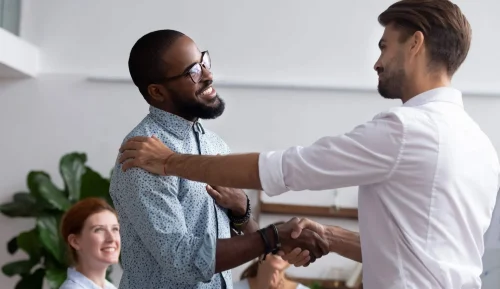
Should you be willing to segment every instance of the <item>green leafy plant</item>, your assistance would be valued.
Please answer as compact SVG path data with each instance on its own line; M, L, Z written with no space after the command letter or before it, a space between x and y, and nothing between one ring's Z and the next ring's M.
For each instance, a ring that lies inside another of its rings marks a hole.
M66 247L59 231L60 220L63 215L73 204L82 199L90 197L101 197L113 205L109 193L109 179L103 177L86 165L87 158L86 154L73 152L65 155L59 161L59 171L64 182L64 189L57 187L46 172L40 171L30 171L27 177L27 185L30 192L20 192L14 193L12 201L0 205L0 212L6 216L13 218L34 218L35 226L30 230L21 233L10 240L7 244L7 249L10 254L14 254L20 249L28 255L28 259L15 261L3 265L2 272L9 277L19 275L21 278L14 289L41 289L45 278L50 288L57 289L65 281L68 264ZM111 270L111 265L107 275L108 281Z

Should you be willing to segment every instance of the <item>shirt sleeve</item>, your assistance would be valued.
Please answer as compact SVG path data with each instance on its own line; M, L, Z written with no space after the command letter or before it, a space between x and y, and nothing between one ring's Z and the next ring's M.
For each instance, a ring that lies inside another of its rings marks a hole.
M188 232L186 225L183 209L177 197L178 185L178 179L174 177L163 177L154 175L136 167L123 172L117 172L119 178L120 190L114 193L120 207L146 247L167 275L181 279L186 283L209 282L215 273L216 234L210 234L207 227L204 234L196 236Z
M259 174L262 186L265 193L272 196L281 194L287 191L316 190L322 190L364 185L379 182L389 177L399 161L399 157L404 145L405 129L404 124L395 113L385 113L377 116L371 121L357 127L344 135L324 137L307 147L295 146L283 151L275 151L259 154Z

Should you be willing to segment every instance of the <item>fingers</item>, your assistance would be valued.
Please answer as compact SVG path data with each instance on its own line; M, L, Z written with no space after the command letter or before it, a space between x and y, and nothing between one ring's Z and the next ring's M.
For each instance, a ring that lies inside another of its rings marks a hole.
M305 229L297 240L304 245L299 245L299 246L310 251L311 259L310 261L313 262L318 258L320 258L328 253L328 246L325 240L324 240L316 233L308 229Z
M302 218L297 222L293 228L292 234L292 238L296 238L299 236L303 229L308 229L317 233L321 235L323 234L323 226L311 220L306 218Z
M135 136L133 137L128 139L125 143L121 145L120 150L120 152L122 152L126 150L135 150L139 148L140 148L140 146L146 142L150 141L155 139L159 141L159 139L154 136L151 138L147 136Z
M312 257L310 253L308 250L304 250L293 260L292 260L295 267L297 267L306 266L315 261L316 258L313 255Z
M122 171L125 171L133 167L134 167L138 166L137 162L138 161L134 159L130 159L130 160L123 163L122 166Z
M221 197L220 193L211 186L209 185L207 185L206 188L207 191L210 196L216 200L217 200Z
M136 150L126 150L121 154L119 159L119 163L122 163L128 160L133 159L138 155L136 154L138 154Z
M293 225L291 237L294 239L298 238L300 235L302 231L305 227L304 226L305 224L299 219L295 217L295 218L292 219L294 224Z
M132 137L127 140L129 141L142 142L146 142L151 139L149 138L151 137L146 136L134 136L136 137ZM153 136L154 137L156 138L157 137Z
M286 254L282 251L278 252L278 255L282 257L282 259L293 265L297 267L303 266L310 263L311 259L310 252L307 250L302 251L302 249L300 248L295 248L287 254Z
M291 265L293 262L294 258L295 258L302 252L301 248L299 248L297 247L288 253L282 252L284 251L279 251L278 254L283 260L288 261Z
M131 141L130 140L126 142L120 147L119 152L123 153L124 151L129 150L136 150L140 149L143 144L143 142Z

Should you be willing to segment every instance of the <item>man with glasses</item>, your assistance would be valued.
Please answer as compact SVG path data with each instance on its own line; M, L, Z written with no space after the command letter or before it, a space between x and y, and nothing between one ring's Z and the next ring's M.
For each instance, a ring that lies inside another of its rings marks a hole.
M312 231L307 231L298 239L291 239L292 228L299 221L294 219L283 225L268 227L258 231L258 225L251 219L251 206L245 193L241 190L211 186L176 177L154 175L137 168L123 172L118 162L112 176L110 193L119 216L121 227L123 273L119 288L232 288L231 269L257 257L282 250L289 253L305 250L304 259L309 262L328 253L328 243ZM200 52L194 41L180 32L171 30L160 30L146 34L137 41L131 51L128 65L132 80L150 106L150 113L126 136L125 141L136 136L154 136L180 153L206 155L229 154L229 148L217 135L203 128L198 119L213 119L223 114L225 105L212 85L211 63L208 51Z

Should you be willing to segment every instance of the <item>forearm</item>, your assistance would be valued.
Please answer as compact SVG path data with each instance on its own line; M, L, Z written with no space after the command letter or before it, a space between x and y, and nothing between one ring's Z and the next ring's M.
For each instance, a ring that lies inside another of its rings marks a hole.
M257 222L254 220L253 216L251 216L249 221L245 224L243 225L241 229L244 234L247 235L256 232L258 229L259 231L259 226Z
M216 259L215 272L217 273L232 269L264 254L265 250L264 242L259 232L254 232L249 234L226 239L217 239ZM268 240L273 240L272 232L266 229Z
M333 252L347 258L361 263L362 261L361 247L359 233L351 231L335 226L326 226L326 237L328 241L329 245L330 252Z
M175 154L169 157L165 166L165 171L167 175L172 175L195 181L207 183L212 185L236 188L262 190L262 187L259 176L259 169L258 165L259 153L250 153L248 154L236 154L221 156L215 156Z

